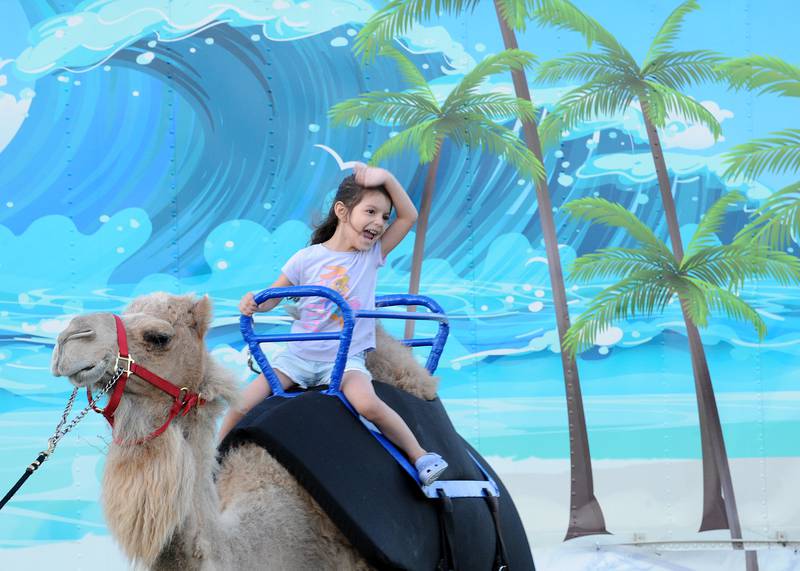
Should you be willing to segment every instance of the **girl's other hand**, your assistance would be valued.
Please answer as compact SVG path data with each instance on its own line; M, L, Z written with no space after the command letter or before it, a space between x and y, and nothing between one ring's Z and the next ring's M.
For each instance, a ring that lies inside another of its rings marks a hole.
M248 292L240 301L239 307L240 313L246 316L251 316L258 310L258 306L255 302L253 292Z
M358 161L353 167L356 183L363 187L369 188L383 186L393 176L387 170L379 167L372 167Z

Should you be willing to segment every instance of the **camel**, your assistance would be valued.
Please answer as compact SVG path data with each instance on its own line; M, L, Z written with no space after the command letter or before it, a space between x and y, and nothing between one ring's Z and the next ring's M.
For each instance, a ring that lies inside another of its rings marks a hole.
M282 466L262 448L252 444L240 445L217 463L215 443L217 420L226 407L236 402L237 392L232 374L212 359L203 342L211 321L212 305L208 297L180 296L156 293L135 299L121 316L127 333L130 355L141 365L177 386L202 395L205 404L177 417L160 436L131 446L163 424L172 398L134 375L129 378L115 415L114 440L109 449L103 476L102 503L107 524L118 545L134 565L156 570L260 569L301 570L363 570L371 568L312 498ZM106 312L76 316L59 336L52 357L52 374L67 377L73 385L93 389L103 386L113 376L118 348L114 317ZM438 381L413 359L410 350L378 328L377 347L368 358L368 366L376 377L422 398L433 399Z

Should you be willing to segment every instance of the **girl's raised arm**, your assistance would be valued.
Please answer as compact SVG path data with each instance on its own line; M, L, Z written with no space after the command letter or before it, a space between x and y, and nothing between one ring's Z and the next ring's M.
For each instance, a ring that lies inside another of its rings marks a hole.
M365 187L384 186L390 195L397 216L394 222L390 225L381 238L382 256L386 257L402 240L407 234L415 223L418 215L416 208L403 187L392 173L385 169L367 166L360 163L354 167L357 183Z

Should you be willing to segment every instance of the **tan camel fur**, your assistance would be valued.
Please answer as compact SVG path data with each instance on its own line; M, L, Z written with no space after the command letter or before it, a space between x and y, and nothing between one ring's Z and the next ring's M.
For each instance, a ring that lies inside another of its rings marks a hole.
M176 418L162 435L141 445L110 445L103 478L102 502L108 527L128 558L138 567L161 570L260 569L291 570L350 570L371 569L309 495L269 453L254 445L243 445L226 456L221 466L216 462L215 435L218 417L238 394L231 374L211 359L203 340L211 320L210 299L156 293L134 300L123 316L131 355L143 366L178 386L202 393L208 404ZM100 387L111 377L118 349L114 320L110 313L78 315L59 336L52 358L52 372L57 376L66 376L76 386ZM164 423L172 398L132 375L115 415L114 437L122 442L146 436ZM437 382L415 360L408 349L379 329L377 350L371 354L367 364L376 377L423 398L434 398Z

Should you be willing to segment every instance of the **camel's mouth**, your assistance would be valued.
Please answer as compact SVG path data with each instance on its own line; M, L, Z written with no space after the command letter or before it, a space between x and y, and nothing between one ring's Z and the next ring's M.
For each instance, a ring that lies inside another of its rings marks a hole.
M91 388L98 383L105 377L111 374L109 367L110 359L106 357L97 362L67 375L67 377L72 384L77 387L86 387Z

